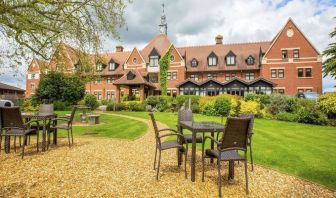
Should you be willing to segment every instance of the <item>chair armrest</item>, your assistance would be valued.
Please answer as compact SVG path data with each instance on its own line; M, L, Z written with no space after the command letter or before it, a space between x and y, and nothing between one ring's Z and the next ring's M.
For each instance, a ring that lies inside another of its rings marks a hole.
M30 125L32 123L37 123L35 124L39 125L39 121L42 121L40 120L32 120L30 121L29 121L25 123L24 122L24 126Z
M165 128L163 129L158 130L158 132L169 131L173 131L171 132L182 134L176 130L168 128Z
M206 136L203 141L204 144L206 141L206 139L211 139L212 140L218 145L221 143L213 137L211 136Z
M172 132L168 134L166 134L159 136L160 139L164 137L172 136L175 135L179 137L183 140L184 140L184 136L181 134L177 132Z

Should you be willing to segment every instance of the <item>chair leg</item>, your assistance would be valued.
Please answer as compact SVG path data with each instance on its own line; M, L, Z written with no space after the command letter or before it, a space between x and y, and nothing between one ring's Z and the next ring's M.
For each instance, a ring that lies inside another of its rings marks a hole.
M22 149L22 158L21 156L22 160L24 158L24 154L25 144L23 144ZM27 139L27 136L25 135L23 137L25 143Z
M68 141L69 147L71 147L70 142L70 133L69 129L67 130L68 134Z
M157 147L155 148L155 152L154 165L154 171L156 168L156 163L157 151Z
M156 178L158 182L159 179L159 173L161 158L161 151L159 148L159 157L158 164L157 173L157 177Z
M188 149L188 145L186 145L185 156L185 163L184 164L185 168L184 166L185 170L185 178L187 179L188 178L187 175L187 161Z
M73 131L71 126L71 133L72 145L74 144L73 135Z
M39 152L39 132L37 130L37 152Z
M204 151L202 151L202 182L204 182L205 170L205 164Z
M28 145L30 145L30 136L28 136Z
M249 192L248 187L248 181L247 168L247 160L245 160L245 173L246 187L246 194L250 193Z
M21 141L21 136L19 136L19 147L21 147L22 146Z
M2 139L1 130L0 132L0 155L1 153L2 143Z
M250 156L251 160L252 172L254 171L253 159L252 152L252 145L250 145Z
M221 198L222 196L221 185L222 187L221 182L221 169L220 171L221 167L221 162L218 158L217 160L218 170L218 181L219 193L219 197Z

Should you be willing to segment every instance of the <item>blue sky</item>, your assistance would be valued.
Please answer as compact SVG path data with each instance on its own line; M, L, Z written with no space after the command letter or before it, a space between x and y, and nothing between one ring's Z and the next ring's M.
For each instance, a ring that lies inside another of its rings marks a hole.
M177 46L189 45L210 44L214 44L214 37L218 34L224 35L224 42L245 42L252 41L271 40L282 27L289 17L292 17L295 22L317 49L321 52L326 48L329 43L336 41L330 39L328 35L336 26L336 7L336 0L245 0L163 0L159 1L155 0L133 0L133 3L127 7L125 14L127 26L120 29L120 33L121 41L106 37L102 51L114 51L115 45L122 44L128 50L136 46L139 50L158 33L158 26L162 10L161 5L164 2L168 25L168 35L171 41ZM10 70L4 70L0 76L0 81L24 87L25 83L25 72L29 62L19 67L19 71L14 73ZM336 79L326 78L323 81L324 90L331 90L336 84Z

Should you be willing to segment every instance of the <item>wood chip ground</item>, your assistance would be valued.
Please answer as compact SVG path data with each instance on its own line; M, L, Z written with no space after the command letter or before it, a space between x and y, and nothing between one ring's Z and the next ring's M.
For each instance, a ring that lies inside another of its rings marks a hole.
M149 126L148 131L145 135L135 141L119 140L103 138L75 138L75 144L72 148L68 148L66 139L59 139L59 146L53 146L45 153L37 153L34 145L28 146L27 154L22 161L18 153L11 152L8 156L2 151L0 157L0 197L214 197L218 196L216 164L206 163L206 177L205 182L201 182L201 154L197 153L196 182L192 183L190 179L190 160L187 167L188 171L188 179L184 178L183 168L177 168L176 151L163 151L162 158L160 181L156 181L156 173L153 169L154 148L155 142L153 128L148 120L137 118L131 118L145 122ZM328 189L301 179L256 165L253 173L249 170L250 197L336 197L336 193ZM235 165L236 176L234 182L227 182L227 164L223 163L222 171L223 185L222 189L223 197L245 197L245 182L243 164ZM159 123L159 127L166 128L163 124Z

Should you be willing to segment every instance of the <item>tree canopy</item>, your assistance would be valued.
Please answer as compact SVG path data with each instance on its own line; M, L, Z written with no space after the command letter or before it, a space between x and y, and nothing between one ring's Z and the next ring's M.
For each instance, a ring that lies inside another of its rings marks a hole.
M69 75L58 72L50 72L44 76L40 82L35 94L32 99L35 104L52 103L58 101L66 102L70 104L75 104L84 97L85 91L85 83L82 78L76 75Z
M125 24L123 13L126 5L123 0L110 0L106 1L86 0L19 0L15 1L5 0L0 0L0 37L10 43L6 45L15 46L15 50L6 52L6 57L20 59L30 52L39 57L45 59L49 59L57 45L62 41L72 44L84 51L93 50L99 50L104 36L111 36L118 39L118 28Z
M332 42L334 43L330 43L328 47L323 53L323 55L325 55L327 59L324 61L323 66L323 70L324 76L330 75L334 78L336 78L336 42ZM333 32L330 33L330 37L333 38L335 37L336 39L336 27Z

